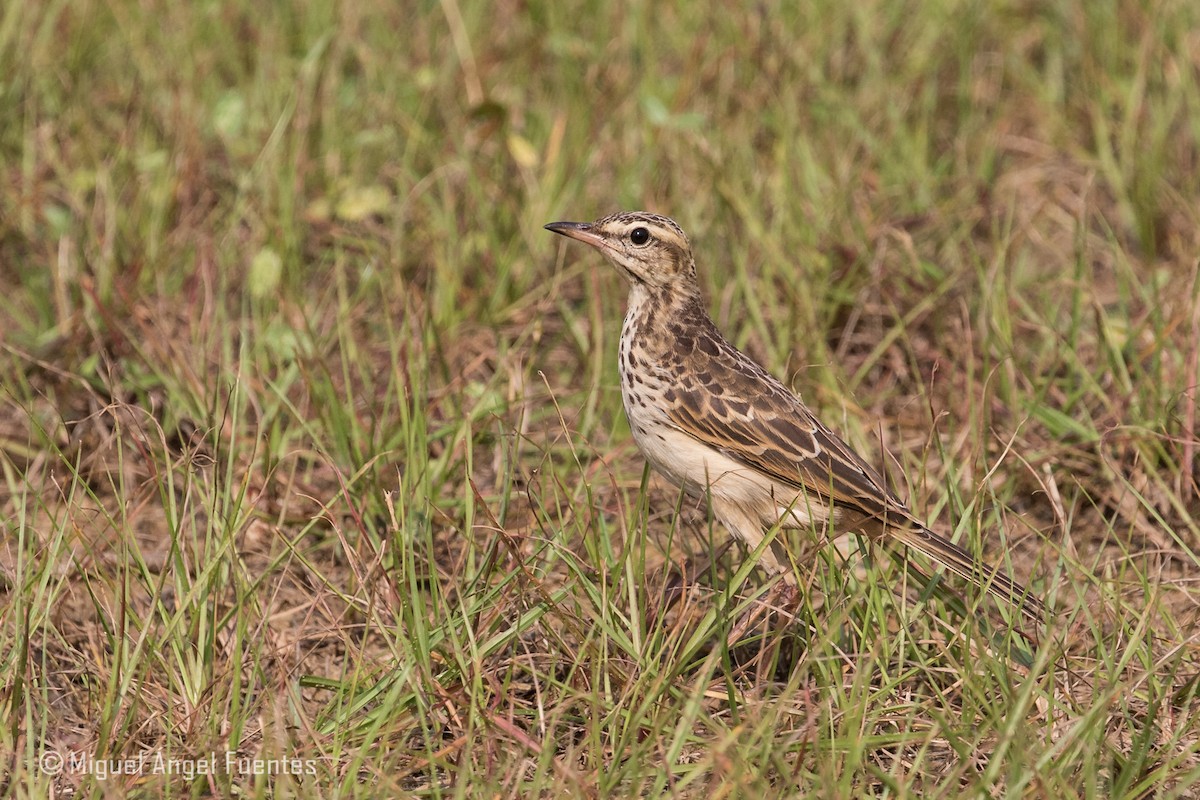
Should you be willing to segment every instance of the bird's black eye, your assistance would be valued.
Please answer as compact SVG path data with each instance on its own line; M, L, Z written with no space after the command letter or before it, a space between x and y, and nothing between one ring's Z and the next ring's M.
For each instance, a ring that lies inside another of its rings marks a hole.
M638 246L646 244L650 238L650 232L644 227L639 227L632 230L629 235L630 240L633 244Z

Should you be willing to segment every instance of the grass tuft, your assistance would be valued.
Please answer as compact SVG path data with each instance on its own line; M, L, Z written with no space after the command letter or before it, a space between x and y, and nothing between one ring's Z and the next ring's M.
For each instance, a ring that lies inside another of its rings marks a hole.
M1200 571L1200 150L1200 21L1195 3L829 3L727 14L692 5L573 3L101 3L9 3L0 12L0 642L0 794L503 797L950 796L1189 797L1200 782L1198 582ZM646 471L621 412L615 361L624 286L600 261L545 234L546 221L595 218L623 207L670 213L692 236L710 309L731 339L766 364L873 461L933 526L1031 585L1056 611L1036 642L1007 627L1008 613L946 578L931 585L850 540L824 547L803 564L807 590L794 623L765 608L771 589L704 513Z

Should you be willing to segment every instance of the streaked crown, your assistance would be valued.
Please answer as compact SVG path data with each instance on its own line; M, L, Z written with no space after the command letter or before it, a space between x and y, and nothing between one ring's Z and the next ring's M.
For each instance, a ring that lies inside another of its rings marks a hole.
M549 230L584 242L600 250L634 285L644 284L654 287L677 287L692 293L696 291L695 265L687 236L675 222L667 217L639 211L617 213L591 223L555 222L544 226Z

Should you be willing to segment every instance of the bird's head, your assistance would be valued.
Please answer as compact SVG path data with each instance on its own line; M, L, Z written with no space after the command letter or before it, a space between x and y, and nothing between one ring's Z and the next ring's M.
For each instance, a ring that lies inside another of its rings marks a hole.
M669 218L644 212L621 212L590 223L554 222L544 227L550 231L584 242L598 249L635 286L681 291L693 294L698 291L694 261L688 239L680 227Z

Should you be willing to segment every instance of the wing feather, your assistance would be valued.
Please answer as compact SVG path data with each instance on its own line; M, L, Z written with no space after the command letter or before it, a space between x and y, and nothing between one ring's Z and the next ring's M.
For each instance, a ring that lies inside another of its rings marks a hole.
M843 507L848 507L870 517L885 518L909 517L902 503L874 470L835 434L819 422L792 393L778 385L752 399L755 415L715 414L710 404L711 390L698 387L678 387L667 410L668 418L678 429L736 461L752 468L774 481L812 494Z
M686 339L686 358L673 355L675 384L663 394L668 420L681 432L713 448L737 463L746 465L772 481L804 492L808 498L856 513L879 524L896 541L920 551L966 579L1014 603L1031 619L1043 619L1047 608L1003 572L985 569L959 546L929 530L887 486L883 478L845 442L822 423L783 384L723 339L706 318L707 330L696 339Z

